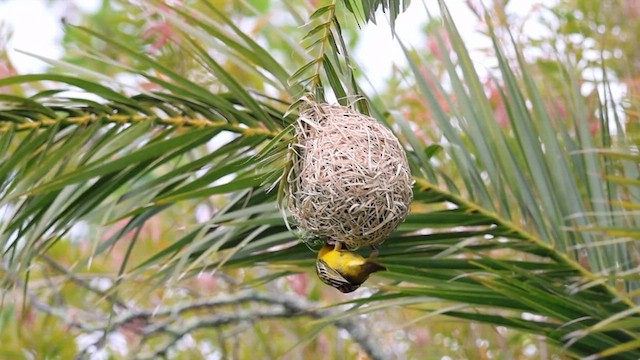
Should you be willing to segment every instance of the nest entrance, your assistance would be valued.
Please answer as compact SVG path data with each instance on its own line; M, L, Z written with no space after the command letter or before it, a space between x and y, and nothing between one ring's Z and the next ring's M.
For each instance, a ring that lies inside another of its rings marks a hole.
M372 118L355 112L346 107L323 104L313 104L299 115L296 131L297 141L294 148L298 155L289 174L289 207L299 228L310 238L335 239L352 249L365 245L379 245L406 217L412 197L412 181L405 152L398 140L391 131Z

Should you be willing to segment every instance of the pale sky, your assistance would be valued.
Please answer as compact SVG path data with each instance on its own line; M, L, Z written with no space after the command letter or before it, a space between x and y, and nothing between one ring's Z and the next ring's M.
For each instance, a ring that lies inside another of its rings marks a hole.
M69 2L54 2L54 5L48 5L43 0L0 0L0 22L9 25L13 31L13 36L9 46L9 55L20 74L40 72L48 67L42 61L14 51L19 49L53 59L59 58L63 53L59 45L62 35L61 19ZM356 50L355 55L364 71L377 87L382 84L391 71L392 63L404 66L406 61L398 45L392 39L388 25L383 16L379 16L377 25L369 24L362 29L361 42ZM422 0L413 0L409 9L398 18L396 29L399 38L407 45L419 48L425 47L425 39L421 29L426 22L427 17ZM461 0L448 1L448 5L468 46L481 47L488 45L487 38L476 33L476 20ZM541 3L554 3L554 0L518 0L518 7L508 10L524 16L534 5ZM97 9L101 2L100 0L73 1L86 10ZM430 11L434 14L438 13L436 1L429 1Z
M0 23L7 25L12 29L13 35L9 47L9 55L14 65L21 74L41 72L48 66L38 59L16 52L15 48L49 58L56 59L62 55L62 49L59 45L62 39L62 32L61 19L64 13L65 6L61 1L48 6L44 0L0 0ZM82 8L88 10L97 9L100 0L73 1Z

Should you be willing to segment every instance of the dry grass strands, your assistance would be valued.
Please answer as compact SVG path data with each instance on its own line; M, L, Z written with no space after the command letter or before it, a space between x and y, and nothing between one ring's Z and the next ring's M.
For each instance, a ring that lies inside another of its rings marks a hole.
M405 219L412 197L412 180L405 152L398 140L391 131L372 118L355 112L347 107L313 103L300 114L296 130L297 142L294 146L297 156L288 177L289 189L288 205L298 226L306 238L334 239L344 243L350 250L366 245L379 245Z

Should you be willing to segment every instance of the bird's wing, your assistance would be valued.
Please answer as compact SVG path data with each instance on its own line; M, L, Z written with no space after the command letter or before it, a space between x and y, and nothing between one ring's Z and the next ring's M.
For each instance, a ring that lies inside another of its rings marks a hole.
M316 263L316 271L318 276L324 283L333 287L343 292L351 292L357 289L361 284L353 284L346 279L338 272L329 266L327 264L325 261L319 259Z

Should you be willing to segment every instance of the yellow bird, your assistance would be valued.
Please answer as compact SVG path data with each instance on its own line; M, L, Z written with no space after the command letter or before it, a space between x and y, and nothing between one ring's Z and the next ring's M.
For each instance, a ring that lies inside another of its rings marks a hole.
M323 248L319 251L316 266L316 271L318 276L324 283L333 287L344 293L354 292L360 285L366 281L371 273L386 270L386 267L363 257L356 253L346 250L341 250L341 243L336 241L335 245L325 244ZM370 258L374 258L377 254L377 250L374 250Z

